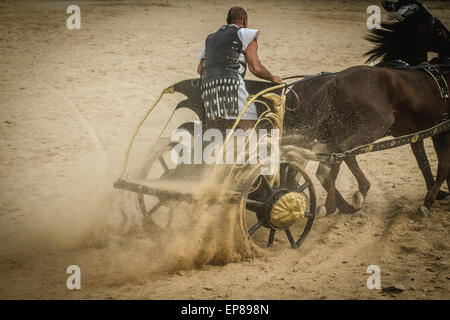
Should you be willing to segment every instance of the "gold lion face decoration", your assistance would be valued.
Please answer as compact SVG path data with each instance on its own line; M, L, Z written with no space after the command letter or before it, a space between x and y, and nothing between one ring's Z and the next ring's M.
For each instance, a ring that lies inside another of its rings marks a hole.
M305 217L305 213L307 209L307 200L305 195L301 193L293 192L289 192L281 197L274 205L270 213L270 220L272 224L276 227L282 228L286 228L290 226L301 219Z

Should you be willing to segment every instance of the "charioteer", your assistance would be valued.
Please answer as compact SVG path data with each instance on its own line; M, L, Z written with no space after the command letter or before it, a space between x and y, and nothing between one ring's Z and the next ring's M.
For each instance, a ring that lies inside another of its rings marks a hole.
M228 10L227 24L219 28L216 32L212 33L206 38L205 45L199 55L198 73L202 76L202 84L201 88L203 104L205 108L207 120L215 122L219 126L231 127L247 103L248 93L243 79L248 65L249 70L257 77L276 83L282 83L282 77L274 75L262 64L258 56L258 42L259 30L247 28L248 22L248 15L242 7L236 6ZM256 107L253 103L247 108L238 126L245 130L253 128L258 118Z

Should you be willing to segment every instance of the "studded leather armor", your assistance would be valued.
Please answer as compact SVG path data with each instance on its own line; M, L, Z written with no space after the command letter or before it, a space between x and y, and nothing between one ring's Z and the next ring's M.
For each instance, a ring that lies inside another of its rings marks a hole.
M240 78L244 76L245 71L241 74L238 72L242 64L246 70L246 65L238 59L243 51L243 45L237 34L240 27L232 25L225 25L218 30L207 37L205 47L206 60L202 78L202 98L206 113L207 118L214 120L217 118L234 117L238 116L239 111L238 104L238 90L240 83Z

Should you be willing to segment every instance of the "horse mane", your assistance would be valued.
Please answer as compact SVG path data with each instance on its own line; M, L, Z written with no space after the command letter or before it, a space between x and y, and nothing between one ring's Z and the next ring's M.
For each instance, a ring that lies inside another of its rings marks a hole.
M371 30L369 35L363 38L376 46L367 52L362 56L368 57L366 63L374 62L380 59L383 60L388 55L396 59L402 59L403 56L409 52L414 51L414 46L418 39L416 39L418 22L425 17L423 10L405 18L399 17L395 22L389 23L381 23L381 28Z

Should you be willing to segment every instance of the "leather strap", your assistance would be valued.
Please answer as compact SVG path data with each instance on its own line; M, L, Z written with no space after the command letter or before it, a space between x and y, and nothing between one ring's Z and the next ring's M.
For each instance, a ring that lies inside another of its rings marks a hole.
M426 62L425 62L420 65L422 69L430 75L431 75L433 79L434 79L438 86L440 91L441 97L443 100L443 106L441 112L441 122L445 121L449 119L448 110L449 88L447 83L442 73L437 69L433 66Z

